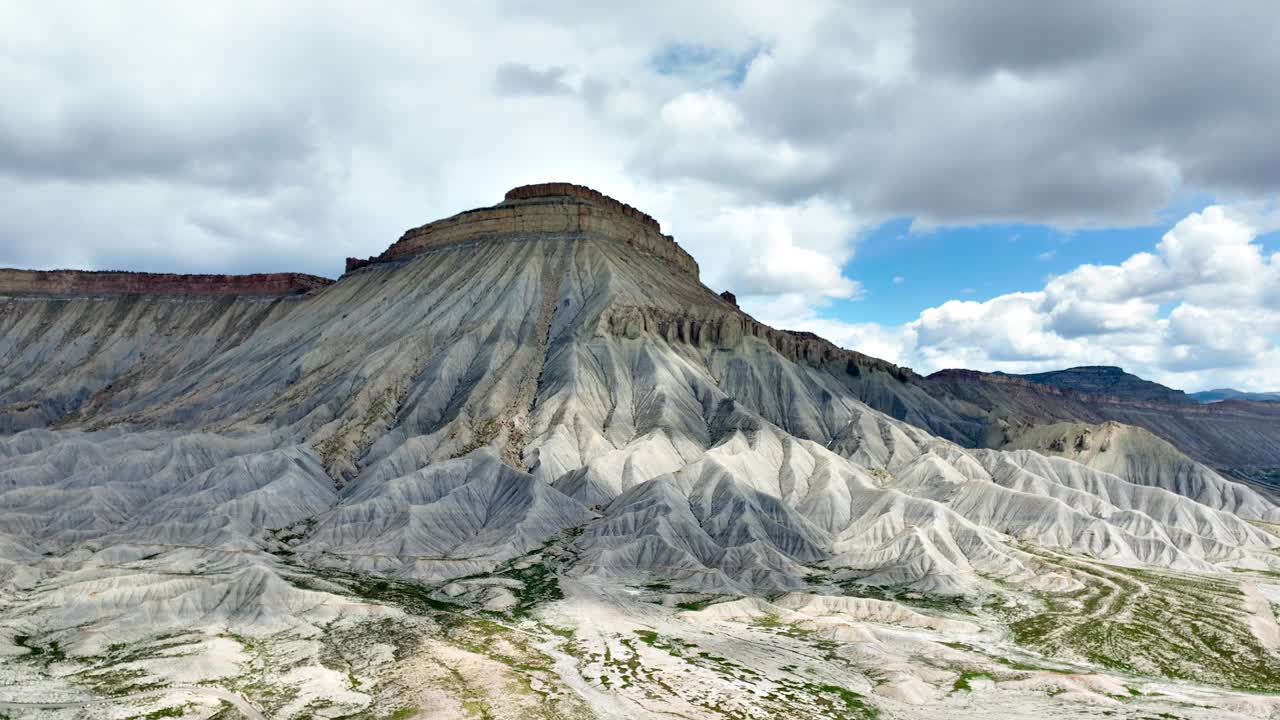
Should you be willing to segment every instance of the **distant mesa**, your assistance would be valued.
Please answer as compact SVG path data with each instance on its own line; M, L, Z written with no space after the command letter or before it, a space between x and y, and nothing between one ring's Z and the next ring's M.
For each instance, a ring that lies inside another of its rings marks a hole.
M1096 395L1110 396L1135 401L1179 404L1195 402L1186 393L1139 377L1115 366L1082 366L1055 371L1020 375L1024 379L1040 384Z
M1041 392L1058 395L1071 394L1118 401L1180 405L1195 404L1194 400L1182 391L1143 379L1115 366L1081 366L1059 370L1027 374L1015 374L998 371L987 372L964 369L943 369L926 377L936 382L987 383L1007 386L1036 388Z
M278 273L235 275L207 275L133 272L64 270L42 271L14 269L0 269L0 295L201 295L282 296L306 293L326 286L334 282L326 278L298 273Z
M1231 400L1241 400L1259 402L1280 402L1280 392L1249 392L1228 388L1220 388L1192 393L1189 396L1200 403L1213 403Z

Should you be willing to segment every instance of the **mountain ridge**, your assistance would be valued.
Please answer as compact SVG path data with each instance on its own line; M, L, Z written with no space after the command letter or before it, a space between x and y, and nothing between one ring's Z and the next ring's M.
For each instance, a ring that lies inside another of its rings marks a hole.
M1220 388L1188 394L1192 398L1202 403L1215 402L1226 400L1244 400L1268 402L1280 401L1280 392L1250 392L1237 390L1230 388Z
M1183 391L1167 387L1132 374L1117 366L1078 366L1060 370L1020 375L1024 378L1040 384L1068 388L1091 394L1145 401L1153 401L1174 404L1191 401Z
M1125 395L1108 395L1039 383L1017 375L967 370L943 370L926 377L922 385L937 399L965 416L981 420L986 433L974 439L976 446L1000 447L1023 428L1066 421L1082 421L1091 423L1118 422L1147 429L1199 461L1230 473L1280 467L1280 405L1236 399L1207 404L1189 400L1169 403L1152 400L1137 400Z

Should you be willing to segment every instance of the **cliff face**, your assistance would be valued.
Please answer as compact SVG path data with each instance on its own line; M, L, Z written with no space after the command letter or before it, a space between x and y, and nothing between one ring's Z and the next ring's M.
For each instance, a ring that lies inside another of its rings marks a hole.
M669 236L662 234L659 223L647 214L587 187L565 183L548 183L518 187L507 192L503 201L495 206L471 210L409 230L392 246L372 261L398 260L436 249L502 236L571 235L589 236L621 242L635 249L662 259L674 267L693 276L698 277L698 263ZM348 262L348 269L358 269L368 263L353 259Z
M71 270L40 271L12 269L0 269L0 295L232 295L277 296L304 293L327 286L333 282L325 278L297 273L233 275L195 275L128 272L95 272Z

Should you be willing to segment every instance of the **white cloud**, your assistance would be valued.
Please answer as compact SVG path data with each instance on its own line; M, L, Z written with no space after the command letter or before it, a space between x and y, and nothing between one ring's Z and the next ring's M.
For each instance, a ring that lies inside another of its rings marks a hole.
M823 199L814 199L790 206L772 205L719 206L714 212L699 214L673 209L676 219L672 224L682 242L688 241L700 248L698 258L704 270L702 280L713 287L729 289L739 296L767 296L798 293L817 301L823 298L859 298L863 291L861 284L843 275L843 266L853 256L857 222L848 208ZM689 195L682 192L681 198L688 201Z
M1002 295L982 302L953 300L921 312L918 318L902 326L863 334L847 329L842 336L896 348L898 359L925 373L952 367L1031 372L1082 364L1114 364L1172 386L1193 390L1230 384L1243 389L1264 390L1280 386L1280 306L1274 297L1280 277L1280 252L1267 257L1256 239L1262 227L1256 217L1232 207L1212 206L1184 218L1161 238L1153 253L1138 253L1116 266L1085 265L1048 281L1042 290Z
M900 285L906 282L905 277L901 276L894 276L892 279L892 283L896 285Z
M677 96L663 105L660 112L661 119L668 125L681 132L702 133L729 130L742 123L742 116L736 107L713 93L701 92L688 92Z

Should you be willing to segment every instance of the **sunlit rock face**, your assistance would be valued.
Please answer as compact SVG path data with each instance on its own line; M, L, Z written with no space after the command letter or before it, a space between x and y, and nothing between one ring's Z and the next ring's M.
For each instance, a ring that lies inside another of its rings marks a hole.
M224 700L249 717L341 716L500 717L1090 717L1115 706L1196 717L1267 717L1280 632L1269 604L1280 600L1276 504L1133 429L1080 425L1023 432L1010 451L968 449L958 442L987 430L986 419L933 396L913 372L803 334L766 327L699 282L696 264L644 213L578 185L556 183L513 189L500 204L421 226L333 283L285 283L271 293L251 279L193 280L119 292L36 277L0 297L0 683L0 711L41 717L124 714L124 702L212 717ZM56 700L66 708L3 704Z

